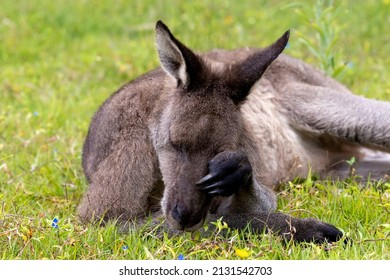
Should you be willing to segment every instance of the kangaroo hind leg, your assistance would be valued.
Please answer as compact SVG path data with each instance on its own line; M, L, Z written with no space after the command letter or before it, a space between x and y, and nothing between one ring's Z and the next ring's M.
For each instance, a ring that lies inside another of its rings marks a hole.
M373 151L366 149L361 149L365 157L357 161L352 164L346 161L342 161L335 164L330 167L328 173L329 177L333 180L344 180L352 176L356 176L356 179L361 182L365 182L369 180L379 181L388 178L390 175L390 154L386 153Z

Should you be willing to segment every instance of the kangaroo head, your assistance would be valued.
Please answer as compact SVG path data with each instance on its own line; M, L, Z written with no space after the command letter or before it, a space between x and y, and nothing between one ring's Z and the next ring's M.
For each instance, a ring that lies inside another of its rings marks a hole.
M289 32L287 32L271 46L255 53L243 61L235 64L215 66L209 61L197 55L175 38L164 23L160 21L156 25L156 40L161 66L170 77L168 84L164 88L163 102L153 132L153 138L165 187L162 202L163 213L172 227L182 230L192 231L202 226L211 203L212 198L197 190L196 182L208 174L208 163L215 155L226 150L237 150L242 149L242 138L244 134L244 129L240 111L240 105L249 93L251 88L275 58L281 53L288 41Z

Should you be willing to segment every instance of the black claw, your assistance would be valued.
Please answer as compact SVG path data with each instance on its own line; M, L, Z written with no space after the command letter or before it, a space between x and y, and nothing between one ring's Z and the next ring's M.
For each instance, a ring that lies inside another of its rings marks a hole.
M223 183L221 181L217 181L219 182L216 182L210 185L205 185L204 187L198 188L202 191L207 192L213 191L215 189L219 189Z
M196 185L200 191L204 192L212 196L230 196L239 191L242 186L246 185L251 174L252 169L248 160L247 157L240 152L234 151L225 151L215 156L209 163L209 174L208 174L197 182Z
M216 179L217 175L215 174L208 174L197 182L195 183L197 187L198 186L201 189L207 187L209 183L213 182Z

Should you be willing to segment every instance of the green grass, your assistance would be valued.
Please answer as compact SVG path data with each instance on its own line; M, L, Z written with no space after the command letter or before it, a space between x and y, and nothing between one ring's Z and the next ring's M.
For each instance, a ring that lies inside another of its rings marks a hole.
M268 45L287 29L292 29L291 41L286 52L320 67L328 60L334 60L334 66L347 65L338 79L358 94L390 101L390 38L387 30L390 25L390 1L363 1L356 5L355 1L342 1L325 24L319 27L313 13L315 5L306 1L227 1L50 1L46 0L24 1L2 0L0 12L0 259L175 259L181 254L187 259L240 259L235 249L242 249L249 253L248 259L390 259L390 183L372 184L360 189L354 180L336 183L307 181L286 186L280 195L279 208L296 216L305 217L314 216L338 226L354 243L348 246L339 243L331 246L284 244L279 238L269 235L260 236L234 230L226 236L215 233L206 238L195 235L185 234L173 238L161 237L154 231L138 229L127 235L117 233L114 224L103 227L79 224L75 215L75 208L87 185L81 169L81 149L91 116L101 103L121 85L158 65L154 41L154 23L159 19L164 20L178 37L189 46L198 50ZM317 40L320 33L327 28L336 32L335 42ZM331 42L330 52L318 57L309 46L324 54ZM52 219L59 218L58 229L52 228Z

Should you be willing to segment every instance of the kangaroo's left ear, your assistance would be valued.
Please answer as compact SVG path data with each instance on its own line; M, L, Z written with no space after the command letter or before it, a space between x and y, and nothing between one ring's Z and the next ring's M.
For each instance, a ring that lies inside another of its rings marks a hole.
M260 78L267 68L279 55L284 49L287 44L289 39L290 31L288 30L275 42L271 45L251 55L246 59L242 62L233 65L229 74L229 78L231 86L233 89L231 97L236 104L244 100L249 93L251 88Z
M174 37L166 25L161 21L156 22L156 43L161 65L163 69L177 81L177 87L181 86L188 90L191 85L195 85L198 81L197 79L203 72L204 67L203 63L199 57L183 44Z

